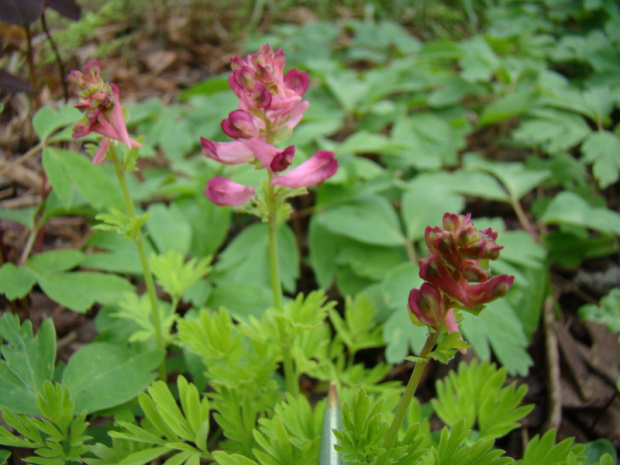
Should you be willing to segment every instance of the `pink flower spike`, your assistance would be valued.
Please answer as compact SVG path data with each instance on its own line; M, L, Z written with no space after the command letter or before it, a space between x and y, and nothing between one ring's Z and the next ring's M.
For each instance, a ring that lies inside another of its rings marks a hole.
M252 151L241 142L237 141L225 142L215 142L201 137L202 148L202 152L205 157L210 158L226 165L237 165L251 162L254 158Z
M204 192L208 199L220 206L238 206L243 205L248 202L255 194L254 188L250 186L244 186L224 177L215 177L206 182L207 188Z
M291 188L300 187L307 187L321 183L335 174L338 168L338 163L333 152L325 151L318 151L317 153L297 167L284 175L276 176L271 181L272 185L278 185Z
M110 139L106 138L104 138L101 142L97 151L95 155L92 160L95 165L100 164L104 159L107 153L110 143Z

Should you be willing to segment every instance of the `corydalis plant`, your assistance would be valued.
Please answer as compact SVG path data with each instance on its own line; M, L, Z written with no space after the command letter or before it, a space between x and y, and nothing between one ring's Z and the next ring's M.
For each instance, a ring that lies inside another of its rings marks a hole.
M459 215L447 213L443 216L442 227L427 227L425 231L425 239L430 255L420 265L420 277L426 281L420 288L411 290L408 301L409 315L414 324L429 327L429 335L420 354L383 445L385 452L378 459L378 465L384 465L398 436L399 430L418 385L429 358L433 357L444 360L449 359L457 349L463 351L466 346L463 342L448 338L440 347L434 357L432 352L444 327L448 333L459 333L453 309L461 309L477 314L483 309L485 304L506 295L513 282L514 277L506 275L490 277L489 261L499 258L499 252L503 247L496 244L497 234L490 229L479 231L471 221L471 215Z
M425 241L431 255L421 262L419 274L426 282L418 289L413 289L409 296L410 319L416 324L428 326L434 330L438 330L444 322L449 333L458 331L453 309L461 309L478 315L486 304L505 295L513 282L514 277L506 275L491 276L490 272L489 261L497 259L503 247L496 244L497 234L489 228L482 231L478 230L471 221L471 215L460 215L445 213L442 223L443 228L428 226L425 231Z
M296 69L283 73L286 60L283 50L273 51L269 45L263 45L256 54L248 55L245 60L235 57L231 59L231 67L233 71L229 77L229 85L239 99L239 109L231 112L221 125L223 131L235 141L219 142L201 138L204 155L223 164L232 165L251 163L267 169L271 186L281 186L291 188L306 187L320 183L334 174L338 165L332 152L320 151L296 168L285 174L278 175L291 165L295 154L295 146L279 149L273 144L290 136L293 129L300 121L309 104L302 98L308 86L308 75ZM255 195L255 189L250 186L243 186L223 177L215 177L207 182L206 196L217 205L239 206L249 202Z
M84 120L73 127L73 138L80 138L86 136L92 132L98 133L104 137L93 159L94 164L101 164L107 153L111 140L123 142L130 148L140 148L142 144L129 137L120 100L120 91L115 84L105 82L101 76L101 66L99 61L94 60L88 62L83 71L72 70L67 79L78 88L79 103L75 106L85 114Z
M146 285L151 311L152 324L157 347L164 350L166 346L159 309L157 303L155 284L146 255L141 229L146 217L136 215L125 177L125 171L135 164L136 151L130 151L122 163L116 149L116 144L110 141L121 141L129 148L140 148L142 144L129 137L120 100L120 92L115 84L105 82L101 76L101 64L97 61L89 61L83 71L73 70L67 78L77 86L80 99L76 107L86 114L84 120L73 127L73 137L80 138L94 132L104 136L93 159L94 164L99 164L108 156L113 161L126 209L127 215L113 208L110 214L100 214L96 218L105 224L98 225L98 229L113 230L134 240L137 247ZM160 364L159 373L161 378L165 380L165 357Z

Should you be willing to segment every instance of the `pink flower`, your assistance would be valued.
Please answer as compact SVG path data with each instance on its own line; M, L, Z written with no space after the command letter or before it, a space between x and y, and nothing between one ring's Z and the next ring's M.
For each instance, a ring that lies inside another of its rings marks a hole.
M447 213L443 216L442 227L426 227L425 239L430 255L420 263L419 276L426 281L419 290L415 289L411 291L409 299L409 308L418 321L435 329L439 327L438 320L443 321L448 332L457 332L458 328L454 315L454 308L459 308L476 314L483 309L484 305L506 295L514 280L513 276L505 275L491 276L488 267L488 261L498 258L501 247L495 243L498 234L489 229L479 231L471 221L471 215L458 215Z
M239 206L249 202L251 198L255 195L255 191L253 187L249 186L244 186L223 177L215 177L206 182L207 188L204 192L208 199L220 206Z
M201 137L202 149L203 155L226 165L236 165L250 162L255 159L254 155L248 147L240 141L222 142L215 142Z
M291 188L298 187L306 187L321 183L325 180L334 175L338 168L338 163L333 152L325 151L319 151L300 165L287 173L283 175L276 176L271 180L272 185L278 185Z
M120 100L120 93L117 85L105 83L100 75L101 67L99 61L89 61L82 72L75 70L69 74L68 79L78 87L79 103L75 106L85 114L85 122L76 124L73 130L73 138L83 137L93 132L100 134L107 138L101 144L93 160L96 165L103 160L109 146L109 138L125 143L129 148L135 147L139 148L143 145L129 137Z
M429 283L423 283L420 289L413 289L410 293L408 301L408 305L410 312L410 317L415 324L426 325L436 329L440 327L444 319L445 305L441 293L437 287Z
M269 45L263 45L256 54L247 55L246 59L235 57L231 59L232 72L229 76L229 85L239 99L239 109L231 112L221 125L223 132L235 140L230 142L217 142L201 138L203 155L226 165L235 165L257 161L271 173L281 173L291 165L295 154L295 146L289 146L283 149L276 147L275 143L288 137L294 128L301 120L309 102L303 101L303 95L307 89L309 82L307 74L296 69L291 70L284 74L286 62L283 50L273 51ZM278 175L272 178L272 185L279 185L285 187L298 187L316 185L336 173L338 165L333 153L320 150L311 158L286 174ZM211 193L208 198L217 198Z

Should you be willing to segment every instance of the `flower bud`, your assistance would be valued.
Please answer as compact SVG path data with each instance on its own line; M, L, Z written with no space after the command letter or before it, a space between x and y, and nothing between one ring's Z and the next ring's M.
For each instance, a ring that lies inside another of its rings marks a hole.
M408 301L408 306L410 310L410 317L414 324L420 324L432 327L434 329L438 329L442 322L445 308L442 296L440 290L435 286L429 283L423 283L420 289L413 289L410 293Z

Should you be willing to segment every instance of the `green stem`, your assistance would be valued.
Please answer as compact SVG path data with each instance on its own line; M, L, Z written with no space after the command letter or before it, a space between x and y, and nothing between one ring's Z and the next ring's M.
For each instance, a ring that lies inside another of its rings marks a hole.
M277 210L278 206L274 188L270 183L273 175L270 171L268 181L268 190L266 194L268 206L268 237L269 241L268 245L269 251L270 277L275 307L281 309L282 307L282 291L281 282L279 276L279 269L277 247L277 230L278 226L277 215Z
M155 286L153 278L148 262L144 246L144 240L140 231L138 230L134 239L136 243L143 272L148 296L150 302L154 328L155 332L156 345L158 349L166 350L165 343L160 316L158 309ZM115 169L119 182L128 214L131 220L136 217L135 211L126 182L124 169L119 160L115 146L110 143L109 154L114 163ZM165 355L159 367L159 375L160 379L165 381L166 377L166 372Z
M278 220L277 216L278 204L278 199L274 187L270 184L273 175L270 171L268 179L268 185L266 195L268 207L268 241L270 272L270 277L274 301L274 305L277 309L282 310L283 304L282 288L279 273L277 246L277 238ZM279 327L282 338L282 346L283 366L286 388L287 392L293 396L297 395L299 391L298 381L295 371L294 363L291 353L291 347L288 336L288 333L282 322Z
M383 465L387 459L392 448L397 438L398 433L411 401L414 395L422 375L425 368L428 363L428 356L434 347L437 341L439 335L439 331L434 331L429 334L425 344L419 355L424 360L417 362L415 366L405 391L397 409L395 417L385 438L383 446L386 451L378 460L377 465Z

